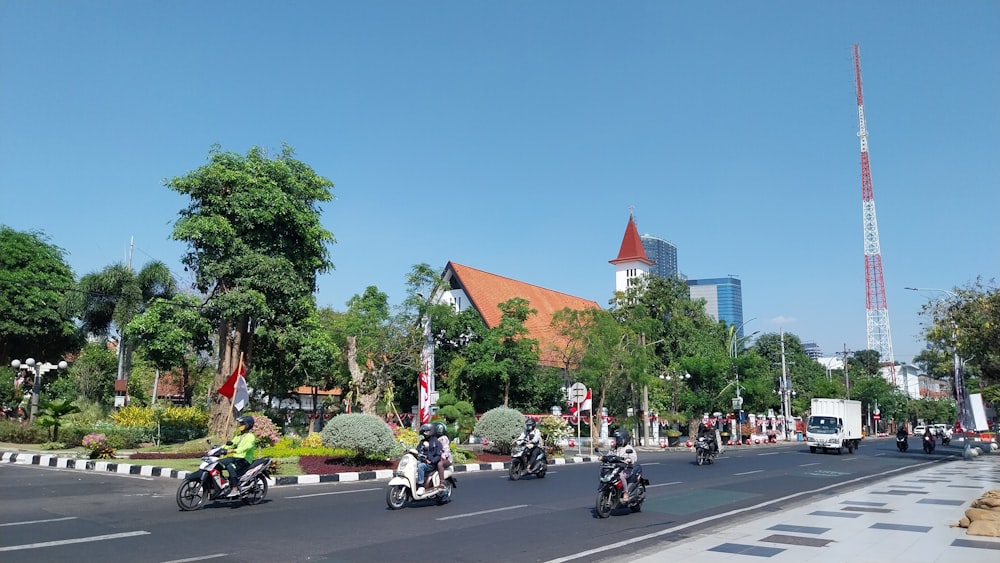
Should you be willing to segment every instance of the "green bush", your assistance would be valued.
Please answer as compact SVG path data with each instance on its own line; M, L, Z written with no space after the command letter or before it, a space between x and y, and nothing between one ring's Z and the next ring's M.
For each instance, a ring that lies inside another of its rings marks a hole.
M160 426L159 431L159 439L161 443L180 443L207 436L208 420L209 415L206 409L199 407L187 407L171 406L164 409L157 409L154 416L159 419Z
M525 417L520 411L506 407L498 407L485 412L475 426L473 433L484 440L484 445L493 449L502 454L509 454L513 440L517 436L523 431L525 424Z
M285 437L273 446L262 448L260 455L261 457L280 458L295 458L296 464L298 456L313 455L325 455L333 458L335 452L333 448L324 447L321 442L315 446L305 444L301 438Z
M355 457L364 458L384 459L392 455L399 448L392 431L386 422L377 415L352 413L339 415L332 417L321 433L324 445L333 448L345 448L355 452Z
M38 444L48 441L48 431L29 422L4 421L0 421L0 441L21 444Z
M94 424L75 422L63 427L60 432L60 440L64 442L69 447L77 447L82 445L82 441L85 436L91 433Z
M155 423L149 426L122 426L106 422L102 422L94 425L93 432L104 434L107 438L107 444L116 450L136 448L141 444L154 442L156 435L156 428Z

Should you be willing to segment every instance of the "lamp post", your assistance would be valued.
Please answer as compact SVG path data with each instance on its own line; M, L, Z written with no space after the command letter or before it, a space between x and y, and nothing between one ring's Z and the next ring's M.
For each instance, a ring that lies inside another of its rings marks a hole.
M958 415L958 422L963 432L968 429L975 427L973 421L967 419L971 416L966 408L968 399L968 394L964 384L963 366L959 355L958 344L958 338L957 323L953 318L951 321L952 331L954 382ZM914 291L932 291L944 293L950 296L958 302L961 298L951 291L935 288L926 288L906 287L903 289Z
M61 370L67 369L68 365L66 361L61 361L57 364L45 363L37 363L34 358L27 358L23 364L23 369L29 370L33 372L33 381L30 414L30 421L34 422L37 414L38 406L38 401L41 385L41 377L43 373L49 371L54 368ZM22 369L22 363L16 359L11 362L11 367L16 371Z
M673 382L672 407L672 412L677 413L678 404L677 401L679 382L688 380L692 376L686 372L683 374L659 374L659 379Z
M738 328L731 329L729 347L729 351L731 359L731 363L735 379L736 392L736 396L733 400L733 408L736 419L735 430L733 434L737 441L742 441L741 430L742 432L742 410L743 400L740 389L738 368L736 364L736 359L744 341L751 338L761 331L756 331L745 338L741 336L743 327L757 318L752 318L742 323Z

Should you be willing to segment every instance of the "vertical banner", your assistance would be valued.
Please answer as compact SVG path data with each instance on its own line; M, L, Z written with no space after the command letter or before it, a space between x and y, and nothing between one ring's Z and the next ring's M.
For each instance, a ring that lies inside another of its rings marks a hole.
M429 315L425 315L423 320L424 324L423 328L424 332L425 341L421 351L421 366L422 368L419 379L419 388L418 397L420 424L424 424L429 422L431 417L431 400L432 382L434 367L434 363L433 340L431 334L430 318Z

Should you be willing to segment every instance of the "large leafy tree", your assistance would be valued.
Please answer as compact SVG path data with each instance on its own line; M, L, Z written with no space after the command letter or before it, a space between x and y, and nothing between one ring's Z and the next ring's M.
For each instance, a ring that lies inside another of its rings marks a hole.
M127 381L131 370L131 357L137 343L124 336L124 329L133 318L144 311L150 304L159 299L170 299L176 291L176 284L167 266L161 261L152 261L136 272L128 264L113 264L99 271L85 275L79 282L78 306L83 329L90 334L105 336L116 333L119 341L117 379Z
M1000 403L1000 323L1000 290L994 281L987 282L981 279L946 292L947 298L930 301L922 308L921 315L925 320L923 333L928 346L920 356L934 374L940 376L954 375L953 358L956 350L966 373L966 382L972 392L981 391L987 400Z
M126 338L139 343L143 346L145 355L156 368L163 372L176 372L180 375L185 404L190 406L195 383L194 376L204 354L212 353L213 348L211 326L200 310L200 300L194 296L179 294L171 298L154 301L141 313L132 318L124 330Z
M333 267L327 246L335 241L332 234L321 226L319 203L332 200L333 183L294 157L293 148L286 146L273 158L257 147L253 147L244 155L223 151L216 145L210 150L208 163L184 176L167 181L166 186L190 198L190 204L181 211L173 232L173 238L187 243L188 249L181 261L194 273L196 288L207 296L206 307L215 324L220 358L214 384L220 387L242 359L253 372L254 336L260 326L273 331L302 324L314 318L317 276ZM215 435L225 434L229 413L229 402L213 395L210 432Z
M68 352L75 352L83 343L82 333L73 322L73 311L67 296L72 294L75 278L74 273L65 260L63 250L49 243L45 235L35 232L22 232L0 225L0 360L9 367L11 360L32 357L42 361L58 361Z

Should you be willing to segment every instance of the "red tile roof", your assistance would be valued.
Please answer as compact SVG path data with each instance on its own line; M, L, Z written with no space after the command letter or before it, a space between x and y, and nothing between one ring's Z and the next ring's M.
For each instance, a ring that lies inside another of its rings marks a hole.
M632 215L630 214L627 226L623 238L617 258L609 261L612 264L630 261L640 261L653 266L653 261L649 260L642 245L641 238L639 234Z
M493 328L499 325L502 315L498 305L512 298L519 297L529 302L529 307L537 310L537 314L529 317L525 323L530 338L538 339L540 356L539 364L558 367L563 365L557 350L564 345L565 339L556 334L551 325L551 320L554 313L565 308L576 310L601 307L594 301L547 289L452 262L449 262L443 275L447 279L452 277L452 287L458 286L464 291L470 302L483 319L488 328Z

